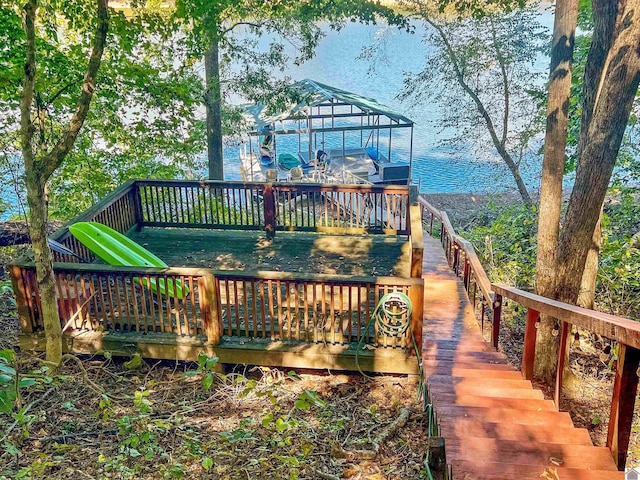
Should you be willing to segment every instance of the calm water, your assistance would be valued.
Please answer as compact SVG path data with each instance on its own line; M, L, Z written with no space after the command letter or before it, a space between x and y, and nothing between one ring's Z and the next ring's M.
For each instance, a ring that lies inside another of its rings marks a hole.
M406 115L415 122L413 149L413 178L420 183L422 191L426 193L447 192L463 193L468 192L483 193L509 189L513 189L513 179L490 149L479 158L471 146L454 153L439 144L446 135L439 132L438 121L444 113L436 103L427 102L417 108L399 101L396 97L402 88L403 72L416 72L421 69L428 46L423 43L423 31L418 29L415 34L394 31L389 37L380 62L373 73L369 72L370 61L357 59L363 48L373 42L380 27L350 24L342 32L329 32L319 47L315 58L299 67L288 70L285 74L296 80L310 78L326 84L371 97ZM401 135L397 129L392 136L393 159L408 160L409 129ZM230 179L241 179L237 148L227 147L225 153L225 176ZM523 173L531 188L538 189L539 165L534 165ZM543 11L540 17L541 23L550 29L553 21L551 12ZM543 73L548 70L548 59L541 57L535 67ZM291 149L297 148L297 139L291 141Z

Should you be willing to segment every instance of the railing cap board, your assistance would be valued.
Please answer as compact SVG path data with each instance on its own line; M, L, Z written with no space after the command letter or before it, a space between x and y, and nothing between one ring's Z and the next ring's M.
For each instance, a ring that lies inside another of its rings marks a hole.
M275 182L270 185L282 191L294 190L307 191L315 191L328 192L335 191L371 193L402 193L409 194L409 187L401 185L381 185L343 184L325 184L313 183L293 184L289 182ZM239 188L260 189L267 183L261 182L227 181L205 180L162 180L138 179L134 182L139 185L160 186L186 186L210 188Z
M244 279L307 282L320 282L330 284L352 284L356 285L366 283L379 285L402 286L422 285L424 280L414 278L383 276L378 277L368 276L321 274L314 274L295 272L284 272L266 271L248 272L210 269L198 267L169 267L165 268L153 267L115 266L99 264L75 264L55 262L53 263L55 273L92 273L97 274L101 273L110 275L127 274L139 276L148 275L187 276L204 276L213 275L221 279ZM22 268L35 269L33 261L28 263L14 265Z
M515 301L519 304L555 318L572 324L634 348L640 349L640 323L633 320L568 304L537 295L533 293L523 291L516 288L500 284L492 284L493 290L498 294Z

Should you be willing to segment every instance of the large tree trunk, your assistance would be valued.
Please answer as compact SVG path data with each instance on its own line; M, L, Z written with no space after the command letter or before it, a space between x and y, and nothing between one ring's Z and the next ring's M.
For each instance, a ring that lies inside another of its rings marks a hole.
M577 20L578 0L557 0L556 5L548 93L547 122L545 138L539 206L536 271L536 293L543 296L552 297L554 290L554 280L562 201L562 191L568 123L568 112L571 84L572 63ZM542 316L537 334L536 359L535 375L550 383L555 375L558 343L556 320Z
M557 275L556 298L569 303L576 303L580 289L581 277L586 261L605 196L640 80L640 0L631 0L619 5L609 51L606 56L598 86L588 130L581 138L580 155L575 182L560 239L557 261Z
M45 192L46 182L60 165L72 147L87 115L104 49L108 26L108 15L107 0L97 0L97 24L90 57L75 110L55 145L47 153L45 142L34 146L34 135L36 130L31 113L35 91L36 79L36 14L38 7L37 0L28 0L24 7L24 25L26 40L26 48L24 72L24 83L20 103L21 125L21 146L25 170L25 176L29 209L30 233L35 259L35 264L43 323L46 337L46 359L57 366L62 361L62 332L57 305L55 281L52 263L52 255L47 242L47 206Z
M223 156L222 113L220 72L219 61L219 47L217 38L214 37L211 41L210 47L205 54L205 70L206 92L205 98L206 116L207 150L209 174L208 178L211 180L224 180Z
M581 282L580 291L577 302L582 307L590 309L594 309L595 299L595 294L597 275L598 271L599 257L602 235L602 210L601 210L599 219L594 232L591 245L589 249Z

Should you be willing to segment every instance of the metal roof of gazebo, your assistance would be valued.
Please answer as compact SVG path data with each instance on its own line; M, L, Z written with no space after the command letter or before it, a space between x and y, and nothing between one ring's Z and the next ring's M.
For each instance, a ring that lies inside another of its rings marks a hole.
M334 114L333 118L372 116L383 116L389 118L389 123L383 127L378 121L378 128L389 128L390 123L393 128L413 126L413 121L374 99L356 94L309 79L305 79L293 84L292 88L300 93L300 100L279 112L272 114L266 114L266 105L258 104L244 106L244 110L251 120L258 133L266 127L272 126L277 122L289 120L298 120L322 118L332 118L332 115L313 114L313 107L352 107L352 111L347 113ZM319 129L314 127L313 131L328 131L343 130L345 127L337 128L333 127ZM360 111L353 112L353 107ZM286 133L276 131L273 133ZM285 132L289 133L300 133L298 132Z

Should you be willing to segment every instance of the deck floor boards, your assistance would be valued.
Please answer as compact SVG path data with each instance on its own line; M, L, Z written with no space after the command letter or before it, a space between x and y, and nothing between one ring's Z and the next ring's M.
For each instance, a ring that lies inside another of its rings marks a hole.
M374 235L339 235L298 232L278 232L272 242L267 241L263 231L189 229L185 228L162 228L146 227L140 232L131 232L128 236L172 266L196 267L253 272L264 270L326 274L338 274L368 276L409 276L410 250L406 237Z
M441 427L441 434L445 439L447 462L453 465L453 479L538 479L547 467L555 468L561 480L578 479L624 479L624 472L618 472L608 449L593 446L586 430L575 428L568 413L557 411L552 401L544 399L541 391L534 389L514 367L509 366L504 355L494 350L484 341L471 304L461 282L450 269L439 241L427 236L424 243L423 277L425 281L423 338L423 365L430 396ZM552 457L562 465L558 466L549 461Z

